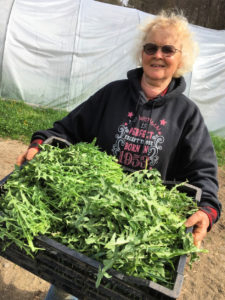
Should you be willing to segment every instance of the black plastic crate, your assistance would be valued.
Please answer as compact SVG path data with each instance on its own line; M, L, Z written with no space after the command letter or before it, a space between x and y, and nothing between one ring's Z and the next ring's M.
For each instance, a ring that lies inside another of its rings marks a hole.
M55 241L44 236L40 236L35 239L35 246L45 249L37 252L33 258L28 255L14 244L10 245L5 251L2 251L4 245L4 241L0 241L0 255L20 266L43 279L68 292L76 296L80 299L92 299L101 300L105 299L120 300L148 300L164 300L175 299L179 296L183 282L183 275L186 262L186 255L180 256L177 263L175 282L172 290L149 280L127 276L112 269L106 272L113 276L109 279L103 278L98 289L94 286L97 278L98 269L102 264ZM186 193L196 201L200 201L201 193L201 189L189 184L185 184L179 187L179 190ZM10 174L0 181L0 197L4 190L4 184ZM178 182L166 182L164 183L168 188L172 188ZM193 230L189 227L188 231Z

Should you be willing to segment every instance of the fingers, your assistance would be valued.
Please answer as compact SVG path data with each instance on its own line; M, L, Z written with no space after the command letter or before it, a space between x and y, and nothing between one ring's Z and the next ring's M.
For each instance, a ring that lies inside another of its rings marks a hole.
M185 224L186 227L189 227L194 226L193 232L194 244L199 248L200 248L202 240L203 240L207 233L207 230L210 224L207 214L200 210L198 211L190 217L187 220Z
M29 149L24 153L17 158L17 163L15 163L19 166L20 166L26 161L32 160L34 157L39 151L39 150L35 148L31 148Z
M26 160L32 160L34 157L39 151L39 150L35 148L31 148L29 149L28 149L26 157Z
M25 152L25 153L21 155L17 158L17 162L15 163L19 166L21 166L26 160L26 156L27 152Z
M194 243L196 247L200 249L201 247L202 239L201 241L194 238Z
M207 228L205 229L201 229L200 231L198 227L194 227L193 232L194 243L199 249L201 246L201 244L203 240L207 234Z
M198 211L188 218L186 222L185 221L185 225L186 227L190 227L196 225L197 225L197 224L205 227L205 225L208 229L209 223L209 219L206 213L200 210Z

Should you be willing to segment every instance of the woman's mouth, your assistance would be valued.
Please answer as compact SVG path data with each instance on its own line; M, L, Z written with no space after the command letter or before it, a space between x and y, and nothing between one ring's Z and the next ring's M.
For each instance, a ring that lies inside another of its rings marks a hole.
M156 64L151 64L150 66L154 68L165 68L165 66L164 65Z

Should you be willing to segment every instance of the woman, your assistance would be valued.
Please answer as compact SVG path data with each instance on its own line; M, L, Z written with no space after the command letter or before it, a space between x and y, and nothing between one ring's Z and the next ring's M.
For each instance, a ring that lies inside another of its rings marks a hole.
M187 227L194 226L194 243L199 247L207 232L220 216L221 206L217 198L218 183L217 178L217 161L211 140L201 114L196 105L184 95L185 85L183 74L191 70L197 51L186 19L179 15L162 13L145 25L139 53L141 59L142 67L128 72L128 79L116 81L107 85L97 92L86 101L66 116L63 120L55 122L53 128L43 131L39 131L33 134L31 144L27 152L18 158L19 165L28 160L32 159L38 151L38 145L52 135L66 139L72 143L77 143L83 141L90 142L96 137L97 143L102 150L117 157L119 163L131 169L154 168L159 170L164 180L188 181L192 184L202 189L202 196L198 212L191 216L186 222ZM65 299L54 297L47 299Z

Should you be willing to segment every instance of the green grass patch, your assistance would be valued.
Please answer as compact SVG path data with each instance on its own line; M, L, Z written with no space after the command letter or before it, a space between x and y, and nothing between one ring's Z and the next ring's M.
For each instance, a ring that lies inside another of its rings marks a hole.
M0 116L1 114L0 123L0 136L4 138L9 138L19 140L26 143L29 143L31 137L34 132L38 130L43 130L49 128L51 128L54 122L63 118L68 112L63 110L59 110L49 109L31 106L26 104L22 101L8 100L4 100L0 99Z
M211 134L211 138L213 142L215 149L219 166L221 167L224 166L225 168L225 139L221 137L213 135L214 134Z

